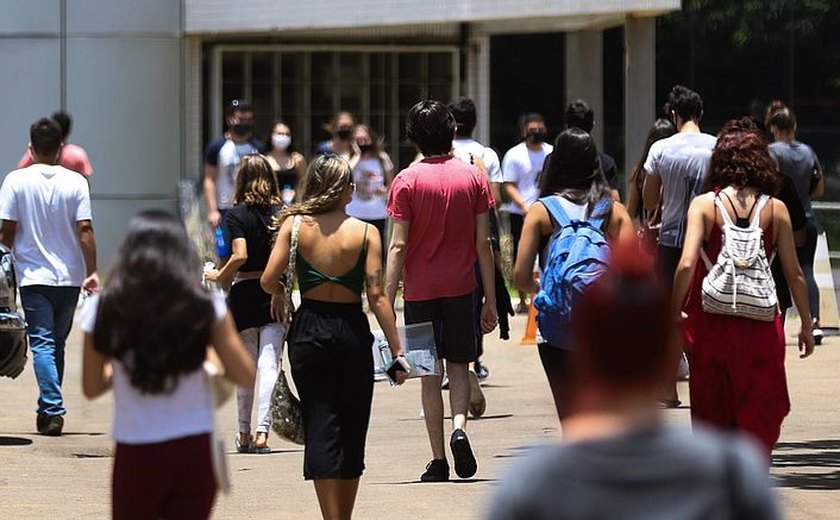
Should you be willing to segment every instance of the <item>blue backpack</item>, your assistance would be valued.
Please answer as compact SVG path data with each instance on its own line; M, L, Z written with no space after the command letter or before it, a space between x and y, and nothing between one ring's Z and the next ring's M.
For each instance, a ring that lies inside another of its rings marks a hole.
M546 248L547 253L540 277L540 290L533 301L537 312L537 322L540 333L544 340L555 346L567 348L569 341L569 330L572 308L577 297L607 270L610 257L610 247L602 230L604 219L612 203L612 198L604 197L595 204L591 214L599 217L586 220L570 219L564 210L557 195L540 198L555 224L555 229Z

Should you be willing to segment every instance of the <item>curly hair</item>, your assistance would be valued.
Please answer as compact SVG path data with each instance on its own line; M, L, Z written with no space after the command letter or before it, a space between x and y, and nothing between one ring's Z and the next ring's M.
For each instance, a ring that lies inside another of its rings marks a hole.
M736 120L725 123L724 130L728 127L733 130L720 135L712 154L707 185L708 190L721 189L731 185L737 188L750 187L764 194L773 195L777 193L781 180L776 163L770 155L766 140L757 130L745 129L743 122Z
M237 175L235 193L233 199L234 204L270 206L280 204L281 200L276 177L270 164L264 155L257 154L250 154L242 158Z
M182 224L172 214L157 210L147 210L131 219L128 232L118 251L107 284L100 295L93 337L95 349L110 358L120 361L128 374L131 385L144 394L167 394L175 390L180 376L194 371L202 366L215 322L215 312L211 295L200 284L200 261Z
M353 173L349 163L341 157L335 154L326 154L317 157L310 165L303 183L301 202L285 207L274 219L272 229L279 229L283 221L287 218L294 215L316 215L330 211L338 205L344 192L353 183Z

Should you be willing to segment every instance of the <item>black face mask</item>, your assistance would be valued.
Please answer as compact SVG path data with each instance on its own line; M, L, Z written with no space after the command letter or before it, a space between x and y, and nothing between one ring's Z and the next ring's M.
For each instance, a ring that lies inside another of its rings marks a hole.
M528 142L533 144L543 142L547 135L543 132L530 132L526 135L526 139Z
M240 136L248 136L252 133L253 129L253 123L236 123L231 126L232 132Z
M344 140L350 140L354 131L351 129L339 129L336 133L339 139Z
M363 145L359 145L359 150L363 153L367 153L372 149L372 145L370 144L367 144Z

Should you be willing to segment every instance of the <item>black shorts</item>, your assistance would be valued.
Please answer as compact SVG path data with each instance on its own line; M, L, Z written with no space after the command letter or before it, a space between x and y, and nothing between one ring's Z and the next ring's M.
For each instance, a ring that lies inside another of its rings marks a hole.
M264 326L274 321L270 315L271 296L262 289L259 279L249 279L234 283L230 290L228 297L228 304L236 326L237 330L241 332L250 328L256 328Z
M406 301L404 309L406 325L427 322L433 322L438 358L457 363L468 363L473 362L477 359L473 292L462 296L421 301Z
M360 477L364 469L364 454L373 394L373 339L367 317L362 310L361 303L331 303L304 299L296 312L289 332L288 349L293 378L299 393L303 415L305 435L304 474L305 479L354 479Z

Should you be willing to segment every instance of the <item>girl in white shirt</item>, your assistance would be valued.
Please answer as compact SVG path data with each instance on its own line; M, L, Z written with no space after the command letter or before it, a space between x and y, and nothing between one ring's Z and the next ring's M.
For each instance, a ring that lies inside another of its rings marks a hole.
M214 427L212 394L203 368L208 346L212 344L230 380L241 386L254 386L254 365L235 331L223 298L212 295L200 285L200 263L182 224L167 212L154 210L142 212L132 220L103 293L89 301L80 320L84 335L83 392L91 400L113 387L115 406L113 434L116 445L113 475L112 518L208 518L217 491L212 463L210 435Z

